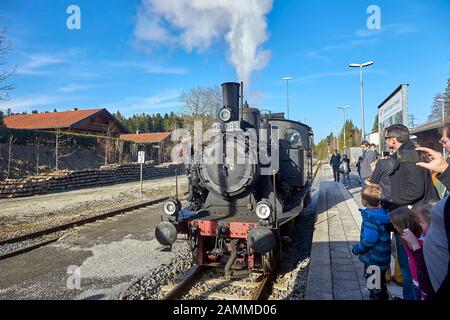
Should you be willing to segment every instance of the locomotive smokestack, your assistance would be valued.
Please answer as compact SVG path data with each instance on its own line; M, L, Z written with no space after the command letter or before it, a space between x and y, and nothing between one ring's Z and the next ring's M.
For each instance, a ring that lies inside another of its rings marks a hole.
M240 84L235 82L228 82L222 84L223 102L224 106L230 108L232 112L232 116L231 120L236 122L239 118L239 103L240 93L239 95Z

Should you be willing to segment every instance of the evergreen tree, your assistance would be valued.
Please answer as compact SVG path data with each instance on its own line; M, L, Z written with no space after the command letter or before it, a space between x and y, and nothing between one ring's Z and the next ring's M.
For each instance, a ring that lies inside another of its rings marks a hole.
M374 121L372 129L372 133L375 133L379 131L379 114L377 113L375 118Z

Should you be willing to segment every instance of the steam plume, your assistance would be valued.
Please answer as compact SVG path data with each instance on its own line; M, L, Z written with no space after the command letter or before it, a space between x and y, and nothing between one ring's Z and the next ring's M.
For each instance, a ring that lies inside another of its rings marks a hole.
M262 44L268 39L266 16L271 10L273 0L143 0L137 15L137 23L135 29L135 35L138 39L170 46L180 46L188 52L205 50L213 44L222 40L226 41L229 50L228 55L230 61L233 65L240 80L248 82L253 71L264 68L270 60L270 51L262 48Z

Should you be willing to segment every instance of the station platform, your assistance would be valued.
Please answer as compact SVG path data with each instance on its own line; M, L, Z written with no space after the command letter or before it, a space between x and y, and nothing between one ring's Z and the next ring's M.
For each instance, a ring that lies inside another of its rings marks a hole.
M346 187L341 183L333 182L332 169L328 164L323 164L317 177L320 181L316 212L317 216L314 230L306 296L306 300L368 300L369 294L363 274L363 265L356 256L351 253L352 246L359 241L360 235L361 217L359 209L360 205L359 191L360 191L359 183L356 174L352 175L351 184ZM355 200L351 193L356 195Z
M363 265L355 255L351 252L353 245L359 241L362 219L358 208L362 208L359 179L355 172L350 174L350 183L334 182L332 170L328 164L322 165L316 178L319 190L316 208L316 219L311 251L309 272L305 300L369 300L369 292L366 286L366 281L363 275L364 271ZM402 298L402 287L392 282L387 284L391 299Z

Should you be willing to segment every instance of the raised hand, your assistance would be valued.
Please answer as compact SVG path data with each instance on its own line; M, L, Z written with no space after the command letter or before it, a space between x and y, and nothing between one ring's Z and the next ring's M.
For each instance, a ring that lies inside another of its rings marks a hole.
M419 162L415 164L419 166L430 170L435 172L440 173L444 172L448 167L448 163L447 162L444 158L442 154L436 151L429 148L421 147L415 149L425 155L428 159L429 161L428 163L424 162Z
M405 229L403 233L402 237L407 243L410 248L414 251L420 249L421 247L417 238L409 229Z

